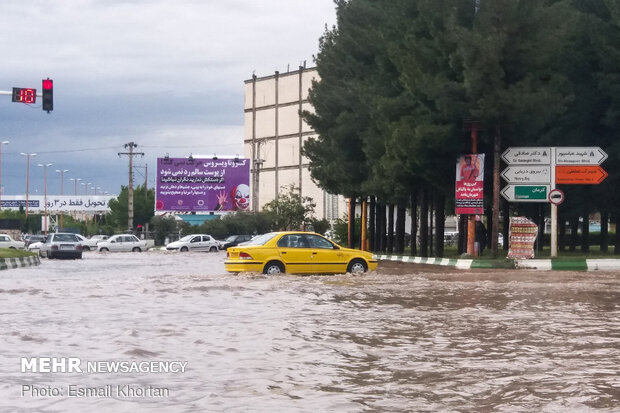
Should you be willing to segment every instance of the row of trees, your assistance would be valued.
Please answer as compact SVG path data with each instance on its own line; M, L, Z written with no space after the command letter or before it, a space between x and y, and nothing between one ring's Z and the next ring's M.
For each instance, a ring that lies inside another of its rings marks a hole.
M372 250L404 250L404 221L406 208L413 212L412 240L420 233L420 250L412 243L412 254L428 255L428 214L434 210L437 238L435 255L442 256L444 211L453 211L456 156L472 151L465 123L474 120L481 123L477 152L486 153L485 177L486 211L491 211L493 156L511 146L601 146L610 156L604 165L610 176L599 186L565 186L566 200L560 208L560 233L565 231L563 222L570 221L575 235L580 215L587 224L590 213L600 211L603 220L620 216L620 139L620 7L616 0L336 0L337 26L324 32L315 61L320 80L314 82L309 99L315 111L302 114L319 136L306 142L302 152L309 158L312 177L324 189L356 199L371 199L370 241ZM503 201L504 218L513 213L541 216L539 205L512 204L512 213ZM620 253L620 231L616 231L616 253ZM601 248L607 248L607 233L602 234ZM577 239L570 240L573 249ZM582 245L587 249L587 236Z

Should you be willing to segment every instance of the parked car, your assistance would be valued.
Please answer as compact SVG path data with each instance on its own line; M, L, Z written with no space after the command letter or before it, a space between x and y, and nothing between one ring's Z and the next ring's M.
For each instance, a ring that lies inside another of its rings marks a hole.
M39 254L41 257L54 258L63 258L82 259L82 245L76 234L70 233L51 233L40 247Z
M140 239L134 235L130 234L121 234L119 235L115 235L104 241L100 241L97 245L97 251L102 252L139 252L147 250L147 245L146 241Z
M258 236L242 245L228 248L225 267L228 272L261 272L266 274L295 273L360 273L376 269L378 263L377 259L372 253L354 249L344 248L319 234L307 232L274 232Z
M83 252L84 251L96 250L98 241L97 239L89 239L79 234L76 234L76 235L82 244L83 248Z
M34 242L27 243L26 249L27 249L30 251L39 251L41 246L45 241L47 237L48 236L42 236L42 240Z
M219 242L209 235L205 234L192 234L184 237L179 240L166 245L166 250L177 250L182 252L191 251L205 251L216 252L219 248Z
M25 242L23 241L18 241L14 240L11 236L4 234L0 234L0 248L22 249L26 248L25 247Z
M44 235L28 235L26 239L24 236L25 246L27 248L33 243L43 242L46 238L46 236Z
M231 235L224 240L219 242L221 243L220 244L219 248L223 250L224 250L232 246L235 246L240 244L241 243L246 242L252 239L252 235Z

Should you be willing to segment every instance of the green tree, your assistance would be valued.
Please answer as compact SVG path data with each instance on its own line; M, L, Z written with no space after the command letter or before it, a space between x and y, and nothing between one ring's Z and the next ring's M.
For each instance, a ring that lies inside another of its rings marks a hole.
M155 195L154 189L146 189L144 185L134 188L133 194L134 196L134 212L133 223L135 228L138 225L144 225L149 222L154 215ZM115 199L110 200L109 205L111 212L106 217L106 222L114 226L119 230L126 230L128 222L128 187L122 186L119 196Z
M288 189L288 192L280 193L277 198L264 205L263 211L271 216L274 223L274 229L281 230L296 230L305 228L305 226L311 223L316 205L310 197L302 197L299 193L299 189L292 184L281 188L284 190Z

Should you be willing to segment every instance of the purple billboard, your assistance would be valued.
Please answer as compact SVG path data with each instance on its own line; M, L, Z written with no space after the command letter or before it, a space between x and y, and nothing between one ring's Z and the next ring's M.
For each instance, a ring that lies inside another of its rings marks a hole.
M157 159L156 211L193 212L228 211L248 210L250 201L249 175L250 169L250 160L246 158L224 159L198 158L172 158L166 157Z

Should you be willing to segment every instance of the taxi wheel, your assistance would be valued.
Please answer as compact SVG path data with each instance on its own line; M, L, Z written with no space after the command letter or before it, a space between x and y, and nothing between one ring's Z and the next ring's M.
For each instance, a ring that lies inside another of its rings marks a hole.
M263 273L269 275L275 275L279 274L284 273L284 269L282 264L276 261L272 261L272 262L267 263L264 268Z
M354 259L349 265L347 269L347 272L354 274L358 273L362 273L366 272L368 268L366 264L363 260L359 259Z

